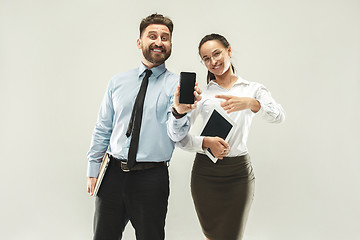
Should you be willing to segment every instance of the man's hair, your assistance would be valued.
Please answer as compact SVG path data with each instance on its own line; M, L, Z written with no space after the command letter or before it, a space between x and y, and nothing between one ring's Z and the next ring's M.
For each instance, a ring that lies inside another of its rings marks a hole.
M165 25L169 30L171 35L172 35L173 27L173 23L171 19L160 14L155 13L143 19L142 20L140 24L140 37L141 37L143 32L146 28L148 26L152 24L158 24Z

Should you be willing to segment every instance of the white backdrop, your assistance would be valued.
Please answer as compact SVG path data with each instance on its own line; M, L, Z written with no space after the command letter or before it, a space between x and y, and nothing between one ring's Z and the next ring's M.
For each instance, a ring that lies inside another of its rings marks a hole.
M141 53L136 47L139 23L143 17L155 12L169 16L174 22L173 53L166 65L172 72L195 71L202 86L205 82L206 70L197 54L197 44L205 34L216 32L227 37L233 49L233 63L240 75L247 80L263 83L287 112L285 124L275 125L265 123L258 115L253 122L248 144L256 176L256 192L245 235L245 240L319 240L358 239L360 232L360 154L359 127L360 113L360 2L356 0L299 0L159 1L73 0L51 1L0 0L0 146L2 187L0 202L0 238L8 240L38 239L56 239L80 240L91 239L94 201L86 192L86 156L101 100L111 76L138 66L141 59ZM171 191L166 228L166 240L187 240L204 239L193 206L189 187L190 173L194 154L177 149L174 153L170 169ZM128 224L124 239L134 239L132 227Z

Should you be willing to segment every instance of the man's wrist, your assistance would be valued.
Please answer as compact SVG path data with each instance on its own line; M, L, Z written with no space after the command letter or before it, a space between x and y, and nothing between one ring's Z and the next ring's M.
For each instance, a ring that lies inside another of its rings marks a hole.
M172 108L172 112L173 116L177 119L179 119L186 115L188 113L184 113L182 114L178 113L174 106Z

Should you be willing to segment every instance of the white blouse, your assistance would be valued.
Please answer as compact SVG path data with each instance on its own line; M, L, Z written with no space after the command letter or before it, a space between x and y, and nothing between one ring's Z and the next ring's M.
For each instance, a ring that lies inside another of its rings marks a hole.
M285 119L285 114L283 109L280 104L276 103L272 97L270 92L261 84L244 80L237 75L238 79L229 90L221 87L215 81L210 81L205 91L203 91L201 100L197 105L196 109L191 112L190 122L193 124L198 115L201 114L203 120L206 119L210 112L214 107L215 104L237 124L233 132L228 141L230 149L228 157L241 156L247 154L248 150L246 144L252 120L255 114L249 109L233 112L229 114L220 107L220 103L226 100L215 98L215 95L230 95L240 97L250 97L259 101L261 105L261 109L258 113L262 115L265 120L272 123L282 123ZM187 151L195 151L200 153L204 153L202 148L203 136L195 136L188 133L185 138L175 145Z

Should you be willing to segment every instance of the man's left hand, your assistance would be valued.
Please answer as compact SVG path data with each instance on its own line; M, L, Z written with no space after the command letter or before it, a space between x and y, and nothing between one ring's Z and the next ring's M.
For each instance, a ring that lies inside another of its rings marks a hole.
M195 84L194 91L195 100L194 104L180 104L179 101L180 86L178 85L175 91L174 96L174 104L173 106L179 114L184 114L196 108L196 104L200 101L202 97L201 96L202 91L201 90L198 86L198 85L197 81Z

